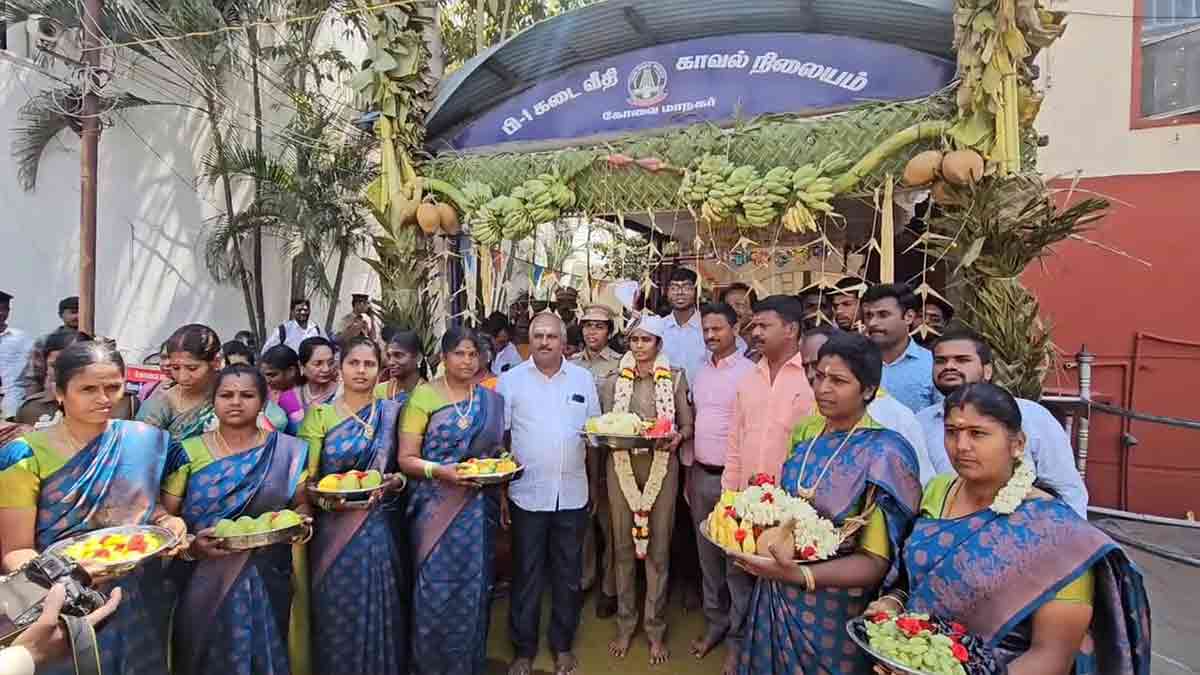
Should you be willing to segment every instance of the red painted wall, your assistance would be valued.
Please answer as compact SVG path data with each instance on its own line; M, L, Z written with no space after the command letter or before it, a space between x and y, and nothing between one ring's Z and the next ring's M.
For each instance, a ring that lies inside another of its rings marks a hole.
M1083 344L1097 357L1093 389L1117 405L1148 413L1200 420L1200 211L1200 171L1168 174L1095 178L1082 181L1078 187L1106 196L1113 204L1110 215L1094 224L1086 238L1149 263L1150 267L1133 259L1081 241L1064 241L1042 265L1033 264L1022 278L1040 300L1043 316L1052 323L1054 341L1068 363ZM1175 429L1143 422L1122 423L1111 415L1093 414L1087 478L1093 504L1181 518L1188 510L1200 512L1200 431ZM1050 374L1047 387L1075 390L1078 374L1071 368ZM1139 442L1131 451L1122 450L1121 434L1129 433Z

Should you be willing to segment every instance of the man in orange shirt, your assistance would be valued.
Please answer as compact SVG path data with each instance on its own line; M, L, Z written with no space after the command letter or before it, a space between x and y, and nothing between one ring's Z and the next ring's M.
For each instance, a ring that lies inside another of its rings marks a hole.
M800 351L801 324L804 315L802 303L793 296L775 295L754 304L753 341L763 355L760 361L739 381L721 485L726 490L743 490L755 474L765 473L778 480L783 465L791 450L790 437L797 422L811 414L814 407L814 396L806 375ZM731 567L727 579L731 603L730 627L727 637L729 650L723 673L733 673L742 643L745 618L755 579Z

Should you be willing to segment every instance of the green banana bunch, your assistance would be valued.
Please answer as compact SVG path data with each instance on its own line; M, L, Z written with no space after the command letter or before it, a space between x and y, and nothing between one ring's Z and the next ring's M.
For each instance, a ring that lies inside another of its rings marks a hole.
M472 227L471 232L473 237L481 246L488 247L498 245L503 237L502 222L505 201L512 198L501 196L492 198L477 209L472 216Z
M512 241L516 241L528 237L534 230L535 224L524 201L517 196L518 188L513 195L500 197L495 200L497 208L497 217L500 227L501 238Z
M708 191L707 197L701 208L702 217L710 223L721 223L740 215L745 218L744 214L737 213L737 209L741 206L741 200L750 184L759 178L756 168L752 164L735 167L724 179L713 182Z
M768 226L779 218L782 208L788 203L791 190L792 172L785 167L775 167L762 177L749 182L741 198L742 212L736 215L735 219L739 227L748 228L762 228Z
M833 190L833 175L846 168L850 163L849 157L835 150L816 164L809 163L796 170L792 177L792 187L795 204L785 212L783 222L785 229L792 232L811 232L817 230L816 218L817 214L830 214L835 211L830 201L836 196Z
M703 205L709 198L710 191L724 185L726 179L734 170L734 165L724 156L706 154L696 161L685 173L679 192L684 201L693 205Z
M488 202L495 196L490 185L477 181L469 181L463 185L461 191L466 199L467 204L463 205L469 213L474 211Z

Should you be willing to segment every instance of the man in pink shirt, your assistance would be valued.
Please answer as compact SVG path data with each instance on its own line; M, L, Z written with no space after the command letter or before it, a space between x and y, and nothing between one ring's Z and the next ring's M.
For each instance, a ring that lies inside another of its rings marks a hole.
M756 365L752 375L739 381L733 425L731 430L722 481L723 488L730 490L743 490L755 474L765 473L778 480L781 469L791 450L790 437L796 423L811 413L814 406L814 395L808 382L800 353L800 327L803 315L799 301L789 295L773 295L756 304L753 335L763 357Z
M755 474L765 473L778 480L783 465L791 450L790 437L797 422L811 414L815 400L807 378L800 351L801 323L803 319L803 307L798 299L785 295L773 295L755 304L752 336L763 357L738 383L722 478L722 487L727 490L743 490ZM730 593L729 649L723 672L730 675L736 671L738 652L742 645L745 617L754 585L754 578L729 565L726 582Z
M737 385L755 366L737 347L738 315L731 305L715 303L701 307L701 325L708 355L697 371L693 397L696 416L693 463L688 469L686 496L692 518L698 531L719 500L722 491L721 482L733 419ZM723 641L730 628L731 597L726 584L727 570L726 555L721 549L701 538L697 542L702 580L702 598L707 630L692 642L691 651L698 658L702 658Z

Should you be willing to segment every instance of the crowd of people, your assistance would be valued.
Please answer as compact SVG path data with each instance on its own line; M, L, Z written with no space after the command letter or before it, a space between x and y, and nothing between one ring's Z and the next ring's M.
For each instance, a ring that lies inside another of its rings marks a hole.
M249 334L224 344L206 325L181 326L161 347L165 383L128 396L124 363L116 345L80 334L70 298L60 308L64 326L35 344L7 327L10 297L0 298L0 374L9 443L0 449L0 550L4 571L16 570L55 541L111 525L157 524L180 536L168 563L148 564L106 586L121 602L98 631L103 673L191 673L483 673L492 603L501 574L509 572L510 675L531 675L541 639L542 600L548 589L551 611L545 635L558 674L582 672L574 649L586 593L594 592L597 616L614 621L608 652L617 664L641 631L655 665L669 662L667 603L673 586L698 597L706 627L690 644L691 657L703 659L723 645L725 673L870 673L873 665L846 634L846 620L864 614L922 612L957 622L989 644L1010 673L1149 673L1149 610L1140 575L1116 544L1086 521L1087 494L1065 431L1046 409L994 385L992 348L979 335L953 323L953 307L941 301L923 305L907 286L846 279L833 289L759 298L739 283L703 302L693 272L679 267L671 272L662 315L578 304L578 294L566 288L539 312L525 295L475 329L451 326L430 355L414 332L380 323L362 297L331 337L309 320L310 305L301 299L260 350ZM800 565L791 550L755 556L725 552L703 537L703 524L726 491L741 491L765 475L839 525L862 526L832 560ZM313 538L305 543L235 553L213 535L216 521L288 508L313 518ZM610 411L671 424L651 453L587 446L581 432L587 420ZM311 499L307 487L330 474L376 469L387 478L378 497L364 504ZM508 485L486 486L456 470L459 463L511 452L524 471ZM511 563L497 558L501 538L511 540ZM61 662L44 672L72 672Z

